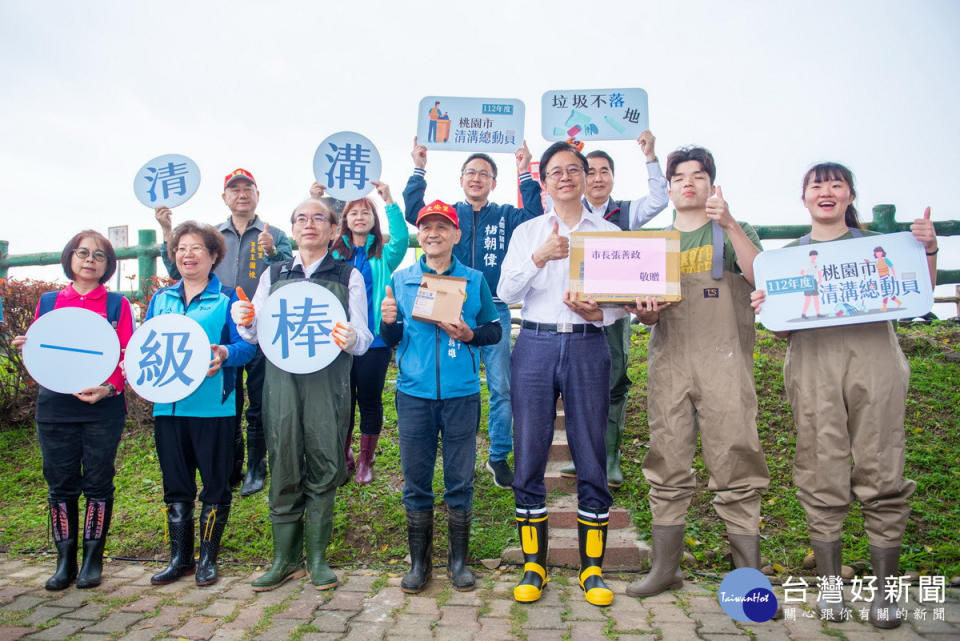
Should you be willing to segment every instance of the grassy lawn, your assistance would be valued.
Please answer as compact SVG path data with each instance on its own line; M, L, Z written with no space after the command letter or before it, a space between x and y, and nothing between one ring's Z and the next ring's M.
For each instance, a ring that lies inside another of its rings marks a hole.
M960 575L960 477L960 364L947 360L946 354L960 352L960 330L953 324L901 327L898 334L913 371L907 407L907 476L917 482L901 566L925 574ZM763 498L763 559L783 567L782 573L797 572L809 548L803 512L790 484L795 443L790 410L784 396L782 366L786 343L760 329L754 358L759 402L759 429L771 475L770 489ZM385 425L371 486L346 485L338 493L338 506L330 559L340 564L400 565L406 552L405 523L400 498L402 485L392 388L389 383L385 398ZM163 537L161 477L150 429L131 428L124 434L117 460L117 499L107 555L164 559L167 553ZM17 554L51 550L39 453L32 427L6 427L0 431L0 450L8 453L0 475L0 549ZM647 333L639 332L632 336L631 378L634 382L630 397L624 447L624 472L628 483L614 494L616 504L630 509L642 538L649 534L650 519L646 504L647 487L640 468L647 438L645 391ZM485 411L478 441L478 467L475 498L472 552L476 558L496 557L504 547L516 544L512 493L495 487L483 467L487 448ZM223 561L259 563L271 558L271 544L266 491L249 498L235 497L222 555ZM726 572L724 529L711 507L705 470L699 458L695 463L700 491L695 497L687 526L687 548L698 560L691 571ZM856 567L869 559L862 517L855 504L844 528L844 562ZM438 463L434 489L438 497L436 539L437 560L445 556L446 532L442 501L442 473Z

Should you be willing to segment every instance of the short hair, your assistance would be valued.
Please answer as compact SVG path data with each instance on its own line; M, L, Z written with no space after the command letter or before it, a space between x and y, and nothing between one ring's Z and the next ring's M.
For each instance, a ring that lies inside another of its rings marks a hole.
M488 154L480 152L470 154L461 166L461 175L468 164L475 159L480 159L488 163L491 167L494 179L497 179L497 167L493 159Z
M803 179L801 197L803 195L809 182L825 182L834 180L844 182L848 185L852 196L856 198L853 172L841 164L833 162L825 162L814 165L806 172ZM858 213L852 202L847 207L844 213L845 221L848 228L862 228L858 218Z
M322 198L308 198L297 205L293 210L290 217L291 224L295 224L295 219L299 210L304 204L311 203L316 203L321 205L327 214L328 220L332 226L338 226L339 219L336 212L331 205Z
M551 158L557 153L566 151L575 154L581 162L585 175L589 168L589 164L586 157L579 151L569 143L565 141L560 141L554 143L544 151L541 157L539 167L542 182L546 175L546 168Z
M78 233L71 238L62 250L60 262L65 276L72 281L76 279L72 266L72 259L74 252L85 238L92 238L107 257L105 271L98 281L101 285L107 282L115 273L117 262L116 253L109 240L99 232L88 228Z
M342 259L350 261L353 257L353 251L351 245L343 239L352 237L347 222L347 214L352 207L366 207L373 213L373 225L369 233L375 238L367 253L368 258L381 258L383 246L383 238L376 204L369 198L365 197L358 200L351 201L345 204L340 219L337 235L333 242L331 249L337 252Z
M666 169L666 178L669 182L677 170L679 164L689 161L695 161L699 162L703 171L707 173L711 185L715 184L716 172L716 168L714 158L709 150L705 148L696 146L688 146L679 148L668 155Z
M598 158L605 159L608 163L611 173L615 173L614 166L614 162L611 156L606 152L602 150L594 150L585 155L588 160L592 158Z
M886 256L886 252L885 251L881 246L878 246L874 248L873 253L875 254L878 252L880 252L884 258Z
M167 248L170 259L176 262L176 250L182 237L188 234L193 234L199 236L208 252L212 255L216 255L212 266L211 272L224 260L226 251L225 241L221 233L213 226L193 221L185 221L175 227L172 233Z
M811 256L818 256L818 251L816 250L811 250L808 255Z

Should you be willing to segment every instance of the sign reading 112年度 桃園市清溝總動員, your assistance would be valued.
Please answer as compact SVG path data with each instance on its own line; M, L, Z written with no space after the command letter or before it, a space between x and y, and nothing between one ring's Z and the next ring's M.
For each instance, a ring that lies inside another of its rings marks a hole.
M177 154L167 154L155 158L147 162L137 173L134 180L134 190L136 198L144 205L151 208L165 207L172 208L183 204L195 194L200 184L200 170L190 158Z
M924 316L933 306L933 293L924 248L908 231L893 234L861 236L837 241L809 243L761 252L754 261L755 287L765 290L766 296L757 319L771 331L785 331L837 325L864 323Z
M453 151L476 151L490 153L512 153L523 144L525 109L523 102L516 99L427 96L420 101L417 114L417 141L429 149Z
M574 138L580 140L630 140L638 138L642 132L649 128L648 99L646 91L640 88L614 88L602 89L550 90L542 95L541 131L546 140L556 141Z

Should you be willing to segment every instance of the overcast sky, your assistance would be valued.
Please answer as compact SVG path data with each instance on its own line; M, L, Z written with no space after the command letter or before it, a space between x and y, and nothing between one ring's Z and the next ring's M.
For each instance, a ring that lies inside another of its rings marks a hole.
M641 87L649 93L650 119L661 160L676 146L695 143L712 149L718 164L717 181L736 218L756 224L805 224L810 220L800 201L800 179L810 164L827 159L842 162L855 171L862 219L878 203L895 203L900 221L911 220L930 204L935 219L960 219L955 187L960 166L960 88L960 3L952 1L786 2L701 1L655 2L353 2L36 2L1 0L0 7L0 177L4 206L1 238L10 241L11 254L57 250L80 228L129 224L131 229L156 228L152 213L133 196L133 175L147 160L164 153L184 153L198 163L204 178L197 196L174 211L175 220L221 221L228 213L220 198L223 176L237 166L252 170L261 188L260 215L281 225L312 181L312 158L319 141L337 130L355 130L373 140L383 157L384 177L398 198L412 167L410 154L418 101L426 95L520 98L526 105L526 138L536 158L548 145L540 136L540 95L550 89ZM646 178L639 148L631 141L604 143L617 162L615 198L625 199L645 194ZM461 199L457 176L464 152L431 152L428 162L428 198ZM493 200L516 201L512 155L499 155L501 177ZM941 267L960 268L960 241L942 239ZM653 224L667 224L666 211Z

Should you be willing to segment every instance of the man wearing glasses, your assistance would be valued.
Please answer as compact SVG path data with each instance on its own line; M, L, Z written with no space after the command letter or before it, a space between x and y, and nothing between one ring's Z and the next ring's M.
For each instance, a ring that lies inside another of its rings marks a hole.
M232 216L215 228L224 236L226 251L224 258L214 272L224 286L231 288L241 287L248 297L253 297L260 275L271 264L290 259L293 255L290 240L281 229L263 222L256 214L259 192L253 174L239 167L225 177L222 197ZM264 437L261 406L265 359L259 347L254 357L244 368L238 368L236 395L236 421L234 441L234 470L229 481L233 487L241 480L243 464L242 413L244 402L242 370L246 370L247 389L249 404L246 414L247 422L247 470L240 496L248 496L264 489L266 469L266 447ZM155 209L155 216L163 232L161 256L171 278L179 279L180 275L175 265L167 256L166 243L173 229L171 209L164 207Z
M490 192L496 187L497 168L492 158L484 153L472 153L462 165L460 183L466 199L453 205L459 221L461 237L454 247L453 254L460 263L483 273L491 292L497 291L503 261L513 233L518 225L543 213L540 185L530 175L531 154L525 143L515 154L523 209L507 204L497 204L489 201ZM479 348L485 368L490 399L488 434L490 443L487 470L491 472L497 487L508 488L513 484L513 473L506 460L512 449L512 419L510 389L510 336L511 318L508 306L494 295L494 301L503 330L500 342ZM415 139L411 155L416 167L403 192L406 221L415 225L418 212L425 206L427 149Z
M648 176L648 195L631 200L617 201L612 199L611 194L614 184L614 161L606 151L595 150L585 154L589 164L586 180L586 192L582 203L590 212L601 216L606 220L615 224L622 230L638 229L662 211L668 203L668 185L655 153L655 136L647 129L638 137L637 142L645 157ZM607 339L611 354L610 407L606 433L607 458L606 463L608 485L612 488L620 488L623 483L620 451L625 423L627 398L631 383L627 375L629 352L630 320L626 316L606 328ZM571 464L561 470L561 476L576 477L575 466Z
M272 265L261 277L252 301L238 301L230 308L240 336L252 344L258 342L258 326L255 312L263 307L271 293L282 287L308 279L328 289L348 311L348 323L337 322L330 336L342 352L325 368L309 374L291 374L268 362L264 399L264 412L271 467L270 508L273 535L274 555L271 568L252 583L254 591L271 591L289 580L303 575L302 551L306 551L307 567L313 586L319 590L335 588L339 581L326 561L326 550L332 531L336 489L347 475L344 448L350 408L348 387L353 356L364 355L373 339L367 325L367 298L363 277L352 265L334 259L328 248L337 231L337 215L322 200L310 199L298 205L291 215L292 231L298 246L298 255L291 260Z
M569 237L572 232L619 231L618 227L586 209L582 203L588 160L567 143L559 141L544 151L540 164L545 187L554 204L550 213L518 226L505 258L497 294L507 304L522 302L522 327L513 351L511 373L513 384L524 393L512 397L516 470L514 484L516 515L525 562L522 579L513 592L518 602L537 602L547 581L547 517L544 475L554 428L557 397L563 396L567 438L577 472L580 561L579 583L589 603L605 607L613 601L613 593L604 583L601 572L612 496L607 486L604 429L608 419L610 355L603 328L626 314L621 308L600 308L592 299L580 300L570 293Z

